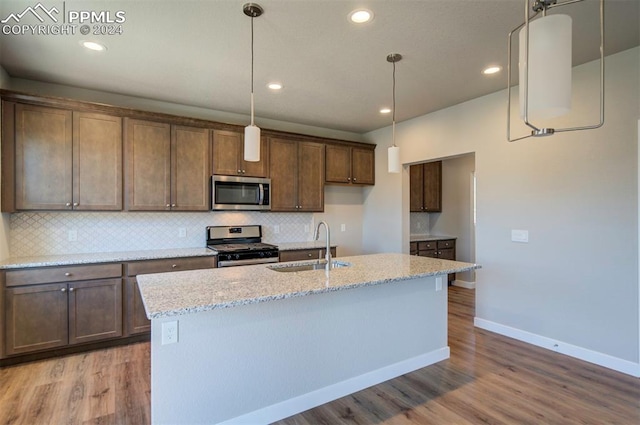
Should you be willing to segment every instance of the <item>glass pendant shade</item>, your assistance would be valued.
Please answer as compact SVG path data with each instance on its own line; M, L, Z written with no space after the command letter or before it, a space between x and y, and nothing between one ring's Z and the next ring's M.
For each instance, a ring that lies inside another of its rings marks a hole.
M401 169L400 156L400 151L399 147L394 145L388 148L388 173L400 173Z
M553 118L563 115L570 111L571 105L572 27L571 16L560 14L543 17L529 22L528 64L526 54L526 27L521 29L519 35L519 88L520 114L521 118L525 119L525 100L528 104L527 117L528 122L537 120ZM524 74L525 66L528 70L528 92L526 98L524 93L525 79Z
M245 127L244 140L244 160L251 162L256 162L260 161L260 128L253 124Z

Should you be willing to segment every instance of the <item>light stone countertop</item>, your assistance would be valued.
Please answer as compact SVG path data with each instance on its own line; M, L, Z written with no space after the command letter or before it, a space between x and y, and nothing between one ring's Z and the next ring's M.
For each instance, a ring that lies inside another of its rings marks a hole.
M109 252L44 256L26 257L19 257L9 258L0 262L0 269L10 269L53 266L80 265L84 264L118 262L172 258L188 257L211 256L215 255L215 252L206 248L179 248L177 249L147 250L135 251Z
M457 239L457 237L455 236L445 235L441 235L419 234L411 234L410 237L410 242L423 241L443 240L452 239Z
M266 264L246 266L141 275L137 275L138 282L148 318L154 319L230 307L374 285L399 282L420 277L432 276L465 271L480 267L475 264L401 254L373 254L360 256L338 257L337 261L351 263L350 267L335 268L330 271L320 270L297 272L280 272L269 269ZM278 264L281 265L309 264L309 260Z

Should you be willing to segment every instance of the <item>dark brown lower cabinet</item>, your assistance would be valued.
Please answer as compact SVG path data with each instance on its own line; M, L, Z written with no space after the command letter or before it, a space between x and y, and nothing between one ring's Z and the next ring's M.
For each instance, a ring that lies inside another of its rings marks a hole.
M68 345L119 337L122 336L122 278L27 286L6 289L6 355L12 355L60 347Z
M322 248L313 248L311 249L288 250L279 252L279 261L282 262L295 261L308 260L325 259L326 249ZM331 247L331 254L332 258L337 256L336 247Z
M145 333L149 333L151 329L151 321L147 318L143 302L139 290L136 278L134 277L130 277L126 279L125 293L126 291L126 309L127 307L126 322L127 334L130 335Z
M456 260L455 243L455 239L443 239L441 240L417 241L410 243L410 254L413 255L450 260ZM448 274L448 282L451 283L455 278L455 274Z

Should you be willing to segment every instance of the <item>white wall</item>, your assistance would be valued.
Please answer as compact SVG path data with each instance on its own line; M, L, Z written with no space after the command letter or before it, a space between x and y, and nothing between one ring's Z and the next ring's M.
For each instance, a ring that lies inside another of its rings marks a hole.
M493 328L506 334L508 329L522 339L536 340L542 345L630 373L639 375L638 204L637 121L639 117L639 47L606 58L606 123L602 129L558 134L552 137L507 143L505 133L505 90L396 125L396 137L404 164L475 152L477 184L477 227L476 258L483 268L477 272L476 312L478 323L497 325ZM406 243L409 217L406 200L409 181L406 169L402 176L387 174L385 167L379 166L376 172L376 186L365 193L364 228L385 228L382 232L365 233L364 251L401 251ZM569 124L597 121L598 62L574 68L574 111L564 121ZM387 160L381 149L388 147L390 135L388 127L365 135L365 139L380 144L380 155L375 156L379 165ZM527 245L510 242L510 229L528 229L530 240Z
M318 213L314 214L314 227L318 222L323 220L329 224L331 232L331 243L338 246L338 255L343 256L358 255L362 253L362 242L363 228L361 219L363 211L363 189L359 187L347 186L335 186L327 185L325 188L325 202L324 213ZM320 240L324 240L324 229L321 229ZM341 229L344 224L344 231Z

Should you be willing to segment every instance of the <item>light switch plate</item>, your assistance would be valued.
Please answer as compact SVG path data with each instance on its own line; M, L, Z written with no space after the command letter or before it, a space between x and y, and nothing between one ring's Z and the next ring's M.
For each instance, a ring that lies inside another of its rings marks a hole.
M529 239L529 235L528 230L513 229L512 231L511 229L511 239L513 242L528 243Z

